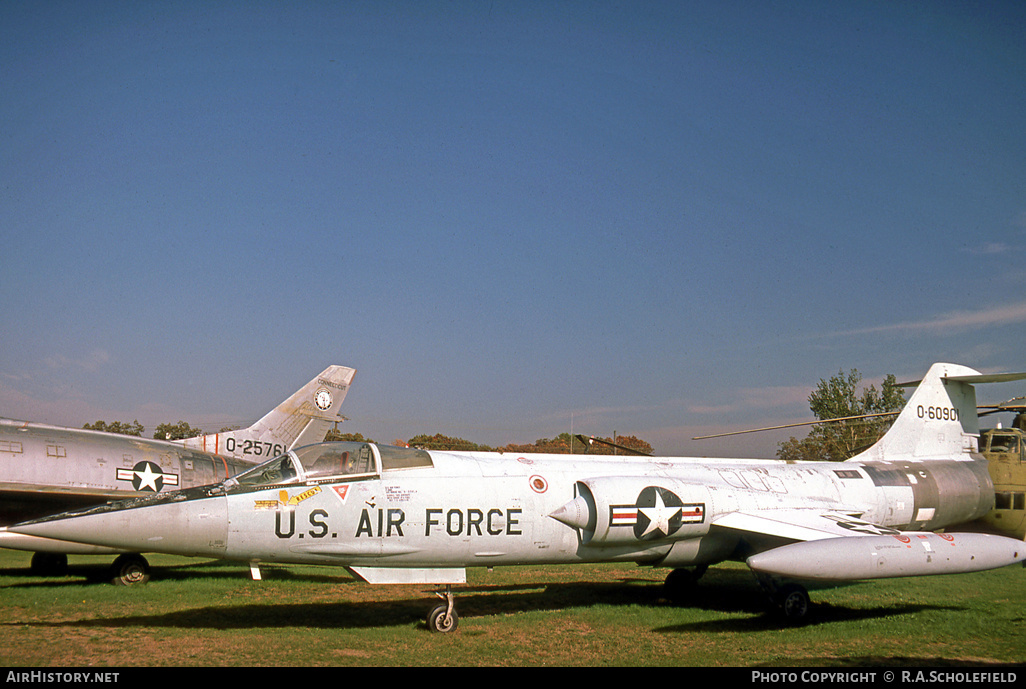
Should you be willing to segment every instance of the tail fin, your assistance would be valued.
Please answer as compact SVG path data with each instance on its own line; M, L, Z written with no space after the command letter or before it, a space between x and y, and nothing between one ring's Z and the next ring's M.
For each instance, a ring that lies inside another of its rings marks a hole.
M874 446L848 461L886 460L891 461L920 461L934 459L973 459L972 454L978 451L979 424L974 384L1012 381L1026 378L1026 373L1017 373L986 375L967 367L955 364L935 363L924 377L887 433Z
M184 446L220 455L256 462L281 454L290 448L323 441L332 424L342 420L340 408L356 373L355 369L339 366L330 366L324 371L250 427L176 441Z

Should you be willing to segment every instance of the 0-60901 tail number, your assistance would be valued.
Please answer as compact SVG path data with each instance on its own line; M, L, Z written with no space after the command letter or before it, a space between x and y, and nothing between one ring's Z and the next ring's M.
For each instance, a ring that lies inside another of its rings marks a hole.
M933 406L927 406L919 405L917 408L918 417L922 419L939 420L944 420L957 421L959 417L958 409L953 407Z

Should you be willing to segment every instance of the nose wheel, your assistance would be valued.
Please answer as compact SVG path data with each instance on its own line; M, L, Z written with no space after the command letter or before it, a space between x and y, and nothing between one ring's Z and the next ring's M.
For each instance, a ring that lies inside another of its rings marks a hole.
M437 605L431 610L427 617L427 625L430 631L441 633L449 633L455 631L458 625L458 617L454 605L454 597L451 591L451 586L446 586L445 592L436 592L436 594L446 602Z

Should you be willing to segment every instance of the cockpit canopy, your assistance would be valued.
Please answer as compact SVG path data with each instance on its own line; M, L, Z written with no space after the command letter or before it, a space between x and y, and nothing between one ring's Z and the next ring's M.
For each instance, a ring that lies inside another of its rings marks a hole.
M433 466L429 453L423 450L379 445L363 442L330 442L305 446L290 451L240 474L233 479L238 485L250 487L323 481L330 479L372 477L384 472Z
M984 452L1005 454L1019 456L1021 450L1020 431L1012 430L1003 430L995 429L984 434L986 441L982 450Z

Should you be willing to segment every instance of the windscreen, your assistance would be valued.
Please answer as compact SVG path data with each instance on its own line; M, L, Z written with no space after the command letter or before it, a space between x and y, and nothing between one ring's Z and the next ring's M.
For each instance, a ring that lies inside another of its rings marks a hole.
M330 477L375 474L377 469L374 449L370 443L350 442L332 442L305 446L294 451L295 456L302 466L307 480L316 480Z
M296 482L302 480L302 475L290 453L286 453L253 468L237 476L231 480L242 486L257 486Z

